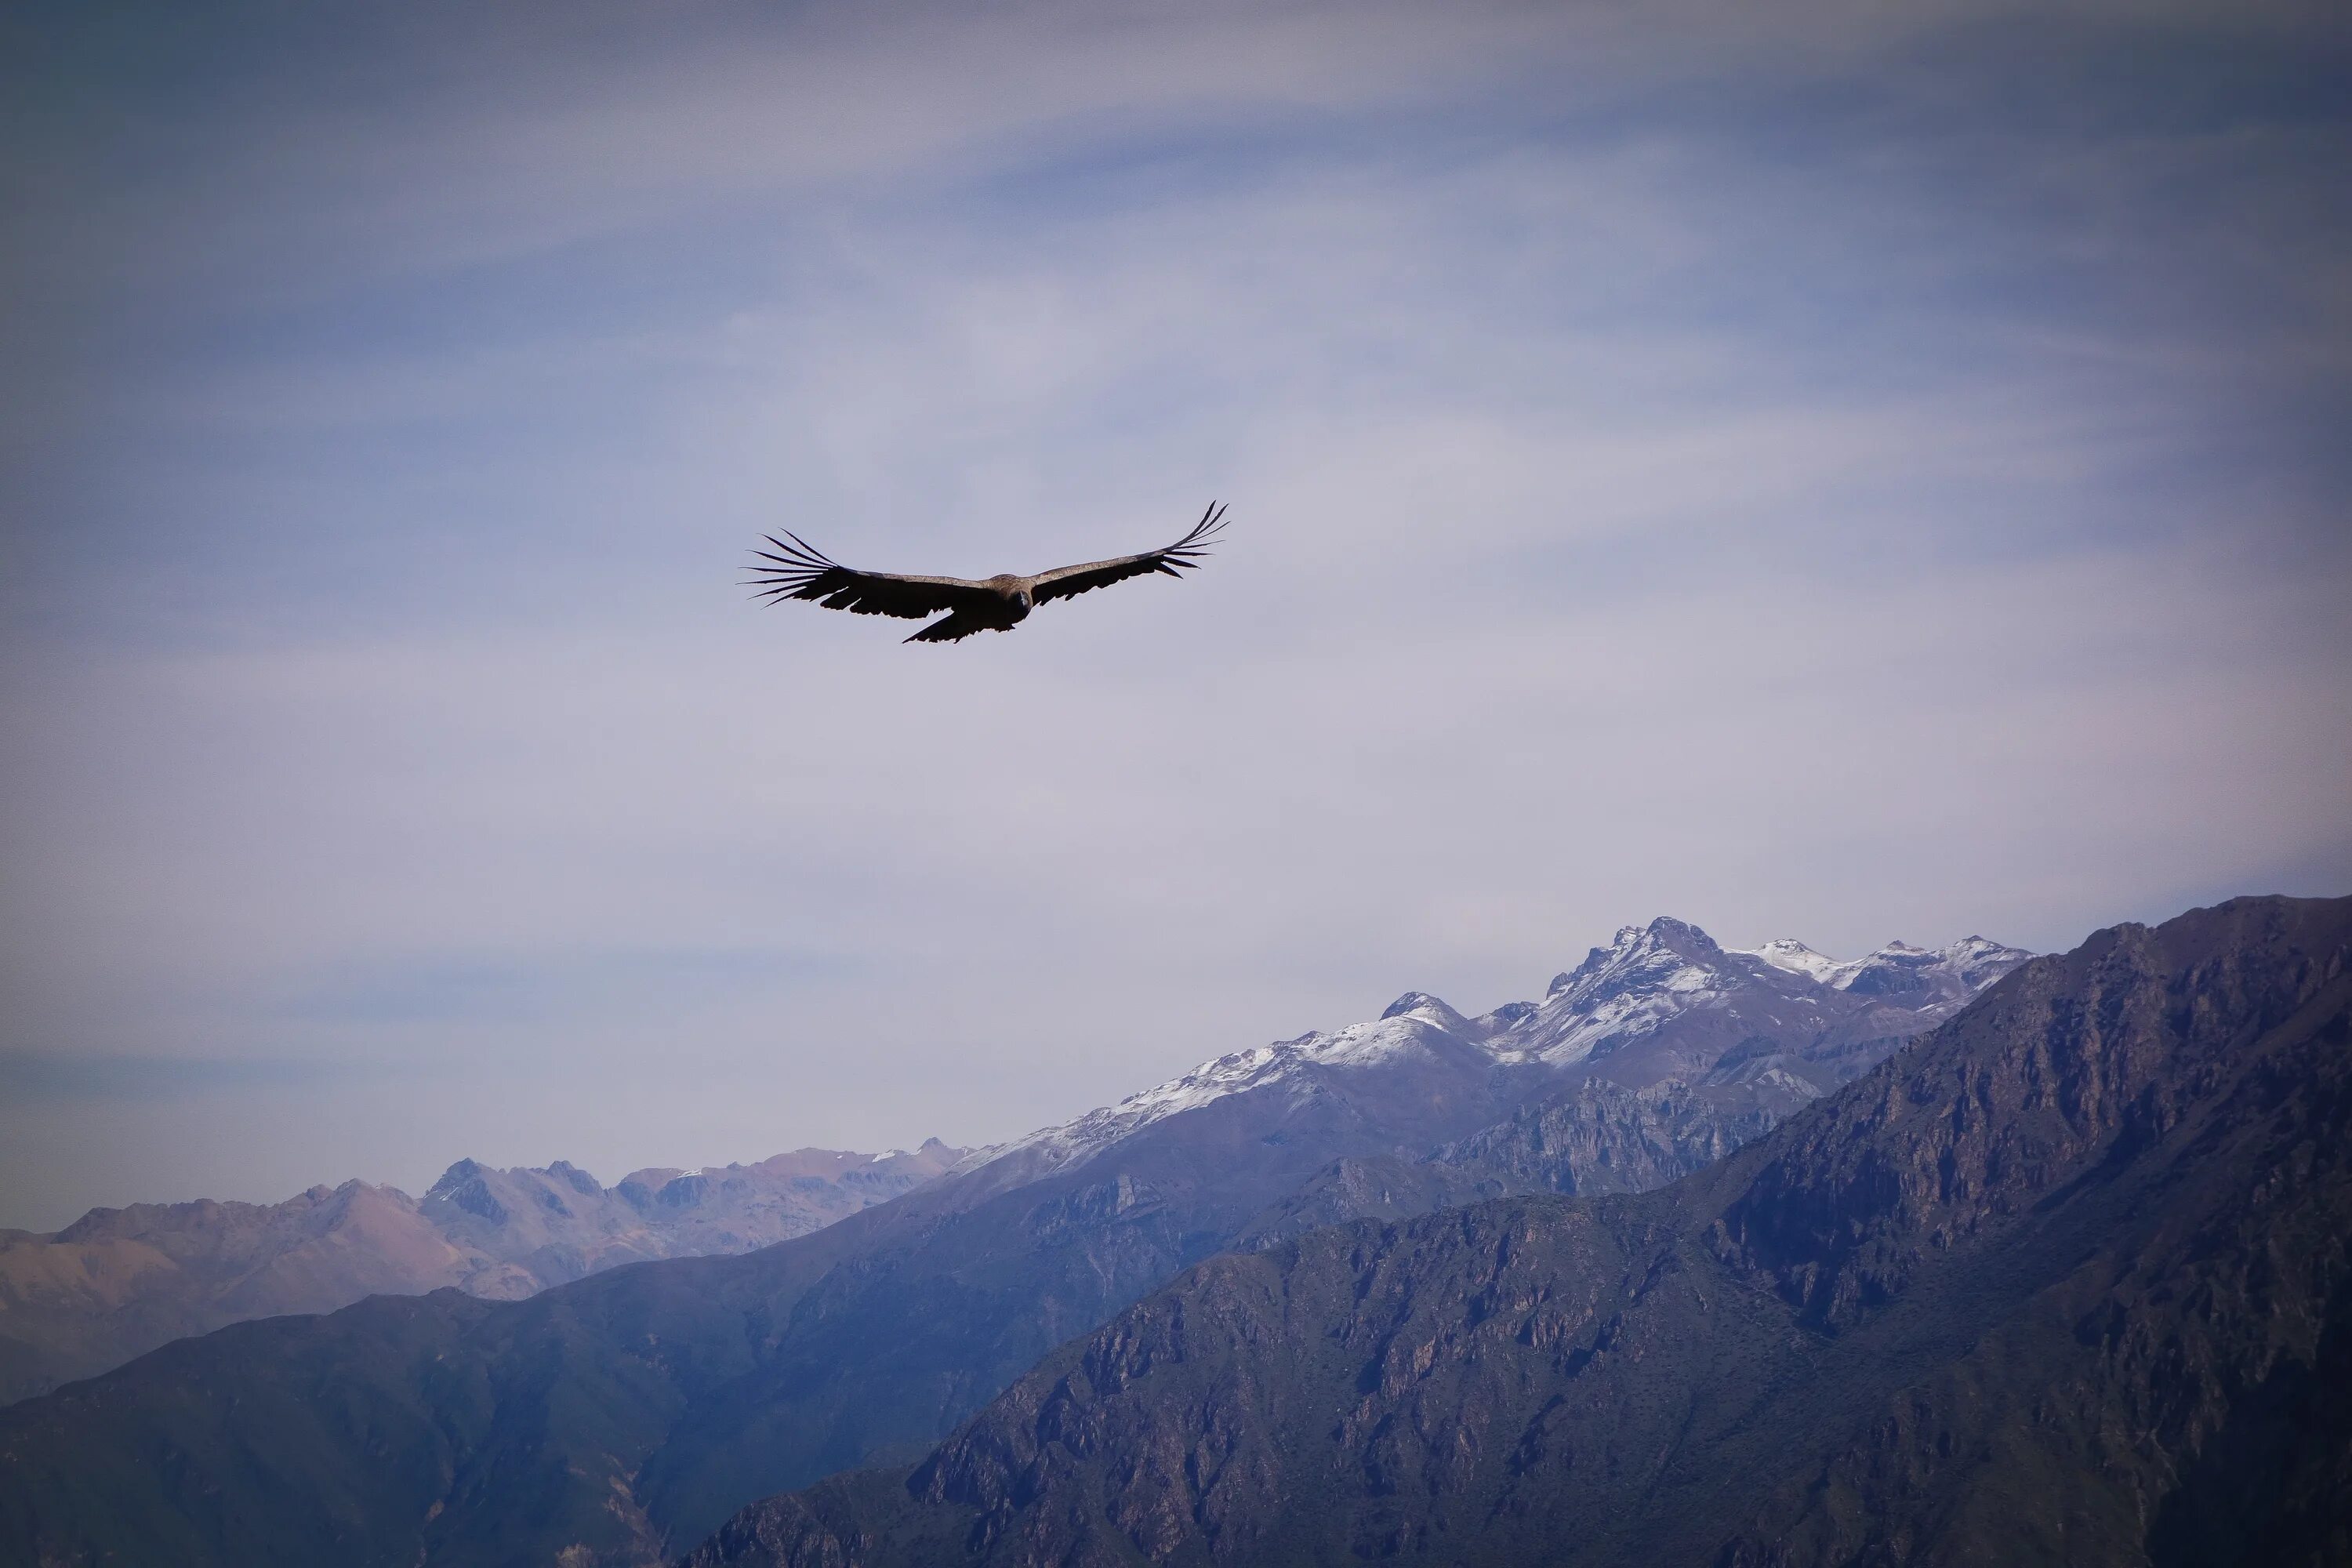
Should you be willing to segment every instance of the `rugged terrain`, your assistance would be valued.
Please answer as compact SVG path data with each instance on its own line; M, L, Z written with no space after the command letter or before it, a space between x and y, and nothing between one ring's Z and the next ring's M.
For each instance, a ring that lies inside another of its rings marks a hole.
M54 1235L0 1230L0 1404L103 1372L171 1341L255 1318L330 1311L373 1294L420 1294L448 1286L488 1299L516 1300L628 1261L748 1250L810 1232L934 1179L966 1152L932 1141L919 1151L877 1155L804 1148L749 1165L635 1171L610 1189L564 1161L544 1168L494 1169L467 1159L452 1165L420 1202L395 1188L351 1181L270 1205L208 1201L97 1209Z
M1372 1022L1224 1056L1150 1091L964 1161L938 1183L748 1257L678 1259L615 1271L505 1305L446 1291L420 1299L375 1299L324 1318L253 1322L169 1346L110 1375L0 1412L0 1552L40 1562L169 1561L184 1563L652 1563L695 1543L747 1502L862 1464L912 1458L1051 1352L1201 1260L1234 1246L1261 1246L1379 1194L1350 1173L1404 1172L1425 1207L1479 1182L1552 1191L1651 1184L1684 1173L1867 1068L2025 956L1975 939L1936 952L1895 945L1842 965L1790 943L1732 952L1679 921L1626 929L1532 1001L1471 1017L1415 992Z
M693 1568L885 1568L896 1564L1349 1563L1368 1558L1465 1564L2317 1564L2352 1563L2352 902L2271 899L2102 932L2072 954L2032 962L1917 1046L1704 1173L1647 1194L1500 1200L1397 1224L1362 1222L1207 1263L1049 1358L908 1473L850 1476L747 1510L688 1559Z

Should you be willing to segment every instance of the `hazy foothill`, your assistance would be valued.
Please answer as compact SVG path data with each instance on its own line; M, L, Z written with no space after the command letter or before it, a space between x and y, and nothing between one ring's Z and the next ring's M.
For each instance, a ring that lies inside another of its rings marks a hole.
M312 1189L274 1205L205 1201L94 1210L56 1234L0 1231L0 1404L108 1370L167 1342L249 1319L332 1310L373 1294L420 1294L445 1288L506 1300L625 1263L659 1258L746 1251L812 1230L933 1178L965 1152L930 1141L919 1150L877 1155L802 1149L746 1166L636 1170L608 1188L565 1161L542 1169L492 1169L469 1159L455 1163L421 1197L354 1180Z

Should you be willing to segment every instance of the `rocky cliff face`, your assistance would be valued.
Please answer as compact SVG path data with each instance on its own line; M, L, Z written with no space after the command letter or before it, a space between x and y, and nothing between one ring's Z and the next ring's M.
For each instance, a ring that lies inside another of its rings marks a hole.
M1256 1218L1234 1242L1244 1248L1261 1248L1319 1226L1370 1217L1392 1221L1511 1194L1631 1193L1660 1188L1713 1163L1765 1132L1815 1097L1807 1090L1752 1079L1728 1093L1720 1086L1664 1083L1633 1091L1596 1077L1532 1102L1505 1121L1415 1161L1377 1157L1338 1160Z
M269 1205L205 1201L95 1210L55 1235L0 1231L0 1404L103 1372L170 1341L250 1319L334 1310L373 1294L418 1294L450 1286L478 1296L511 1300L629 1261L747 1250L812 1231L934 1179L965 1152L933 1141L919 1151L874 1155L810 1149L757 1163L701 1171L640 1170L609 1189L564 1161L543 1169L495 1169L467 1159L453 1165L419 1202L395 1189L352 1181Z
M1928 1039L1696 1177L1643 1195L1506 1199L1413 1219L1316 1230L1267 1252L1216 1258L1055 1354L904 1477L849 1477L746 1510L688 1560L697 1567L884 1568L889 1564L1338 1563L1369 1557L1475 1563L2336 1563L2352 1552L2352 900L2245 900L2149 929L2124 926L2017 973Z

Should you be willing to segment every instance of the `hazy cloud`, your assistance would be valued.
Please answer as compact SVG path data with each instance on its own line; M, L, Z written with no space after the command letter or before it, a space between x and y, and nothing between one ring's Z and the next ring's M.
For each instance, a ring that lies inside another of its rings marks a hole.
M60 1223L93 1201L271 1194L354 1173L417 1186L457 1155L614 1167L1018 1133L1234 1047L1367 1016L1410 985L1479 1008L1527 993L1621 922L1673 911L1737 942L1791 933L1833 952L1980 932L2038 947L2235 890L2340 891L2352 868L2344 423L2352 379L2342 23L2302 9L1822 5L1722 16L1720 7L704 8L417 9L97 29L60 13L15 54L53 73L16 100L7 188L34 219L0 265L29 310L7 327L0 664L0 983L7 1222ZM1172 537L1213 494L1234 502L1231 542L1197 579L1092 597L954 650L900 647L905 626L749 605L735 581L748 544L782 522L856 564L981 573L1085 558Z

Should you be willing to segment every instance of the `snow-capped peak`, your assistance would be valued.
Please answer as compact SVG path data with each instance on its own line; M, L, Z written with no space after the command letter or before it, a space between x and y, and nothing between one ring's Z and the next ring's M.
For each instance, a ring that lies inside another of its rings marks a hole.
M1586 1059L1606 1042L1652 1033L1672 1016L1717 998L1733 977L1726 972L1724 951L1703 930L1680 921L1662 916L1644 927L1621 927L1608 948L1592 948L1581 964L1554 980L1540 1008L1512 1029L1507 1038L1528 1043L1547 1062L1561 1064Z
M1448 1030L1458 1030L1468 1026L1471 1021L1440 998L1423 992L1415 991L1406 993L1390 1005L1380 1016L1381 1021L1411 1016L1419 1017Z
M1664 954L1677 958L1702 957L1720 951L1709 936L1696 927L1670 917L1657 917L1645 927L1629 925L1619 928L1608 947L1593 947L1576 969L1557 974L1547 988L1546 1008L1564 993L1588 991L1601 976L1623 974L1635 968L1658 962Z
M2019 965L2032 955L2025 951L2002 944L1979 935L1969 935L1940 951L1943 960L1971 991L1979 990Z
M976 1151L952 1168L957 1173L1024 1153L1048 1169L1089 1157L1108 1145L1167 1118L1202 1107L1227 1096L1283 1082L1305 1089L1304 1071L1314 1067L1364 1068L1429 1047L1432 1037L1450 1037L1454 1031L1430 1015L1426 1005L1435 1004L1458 1026L1469 1023L1433 997L1412 992L1399 1002L1415 1001L1413 1006L1329 1033L1320 1031L1205 1061L1186 1074L1059 1126L1045 1128L1007 1143Z
M1790 973L1801 974L1836 991L1901 999L1913 1005L1955 1005L1965 1001L2031 956L2027 952L1975 935L1938 949L1922 948L1899 940L1889 942L1864 958L1846 961L1832 960L1792 938L1775 939L1742 953Z
M1751 952L1752 955L1778 969L1804 976L1822 984L1833 984L1833 979L1841 971L1851 967L1819 952L1800 941L1789 937L1769 941Z
M1186 1074L1063 1124L969 1154L952 1169L957 1174L1021 1156L1019 1171L1034 1174L1079 1163L1157 1122L1242 1093L1275 1088L1303 1099L1312 1095L1322 1069L1366 1069L1419 1060L1528 1068L1572 1068L1635 1045L1689 1014L1707 1014L1702 1032L1758 1026L1820 1028L1823 1017L1878 1002L1917 1012L1923 1024L1954 1009L2028 954L1976 937L1934 952L1895 942L1862 960L1838 962L1792 939L1777 939L1752 952L1727 951L1696 925L1662 916L1644 926L1622 927L1607 947L1594 947L1576 968L1554 978L1542 1003L1511 1002L1473 1020L1426 991L1407 991L1375 1020L1240 1051L1203 1062ZM1844 1005L1832 994L1851 991L1858 1000Z

